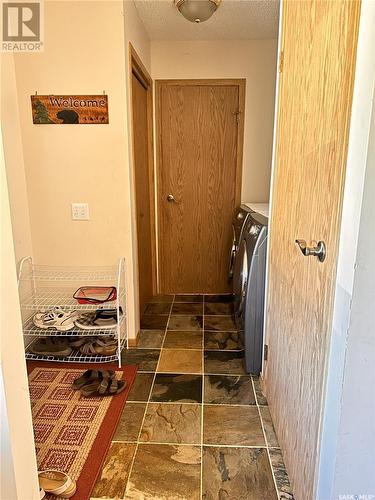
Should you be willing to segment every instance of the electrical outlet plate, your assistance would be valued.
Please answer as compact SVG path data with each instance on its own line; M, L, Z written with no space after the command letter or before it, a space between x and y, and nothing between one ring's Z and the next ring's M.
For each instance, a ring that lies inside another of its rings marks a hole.
M72 220L89 220L89 208L88 203L72 203L71 207L72 215Z

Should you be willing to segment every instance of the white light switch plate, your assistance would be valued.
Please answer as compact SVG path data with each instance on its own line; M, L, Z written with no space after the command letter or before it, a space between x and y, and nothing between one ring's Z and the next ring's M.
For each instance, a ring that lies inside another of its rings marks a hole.
M72 203L71 207L72 213L72 220L89 220L89 208L88 203Z

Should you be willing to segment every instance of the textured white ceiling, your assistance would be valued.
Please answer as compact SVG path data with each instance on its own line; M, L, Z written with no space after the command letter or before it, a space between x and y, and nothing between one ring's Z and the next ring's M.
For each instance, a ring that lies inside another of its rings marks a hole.
M197 40L241 40L273 38L277 38L278 26L279 0L223 0L219 8L209 20L199 25L188 21L182 16L174 5L173 0L134 0L138 13L151 40L168 41Z

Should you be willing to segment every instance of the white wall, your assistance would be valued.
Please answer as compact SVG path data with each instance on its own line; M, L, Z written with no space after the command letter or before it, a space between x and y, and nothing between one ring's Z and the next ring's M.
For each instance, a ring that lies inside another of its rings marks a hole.
M329 357L327 383L322 425L320 459L317 496L318 500L337 499L340 495L371 494L375 495L374 470L375 445L374 440L374 375L375 357L374 334L374 239L374 144L375 138L374 109L372 113L372 126L370 130L375 78L375 62L372 49L375 44L375 3L370 0L362 0L356 69L342 216L331 343Z
M0 348L1 438L1 482L0 497L5 500L39 500L39 493L37 477L37 469L33 436L30 401L29 397L19 304L16 274L16 267L13 242L3 148L2 135L0 133L0 173L1 225L1 255Z
M375 494L375 333L374 327L375 323L375 234L374 230L375 206L375 106L373 106L365 184L362 206L358 247L351 309L343 383L340 420L333 492L333 498L338 498L340 494L366 495Z
M150 41L147 34L134 3L133 0L124 0L124 11L125 33L125 37L127 42L131 42L133 46L149 73L151 72L151 50ZM126 52L128 56L128 43L126 45Z
M135 198L135 181L133 161L133 140L131 122L132 124L131 93L131 79L129 49L129 44L131 43L148 72L151 73L151 64L150 41L141 21L135 6L133 0L124 0L124 21L125 49L125 64L126 72L124 84L126 91L127 123L127 144L129 172L131 211L130 211L132 234L132 244L133 278L134 312L136 331L139 329L140 319L139 303L138 299L139 295L138 262L138 248Z
M113 263L123 254L127 258L129 335L134 338L139 325L136 227L133 200L134 183L131 158L132 140L130 126L128 56L128 46L130 41L153 78L247 78L243 188L243 201L268 201L276 64L276 41L152 43L152 48L133 2L129 0L88 1L45 1L45 51L37 54L15 54L15 70L10 62L5 82L6 126L4 133L17 261L25 254L33 254L35 262L47 264L88 264L97 265ZM62 126L32 125L30 97L36 91L40 94L95 94L104 91L109 95L109 126ZM71 220L70 207L72 202L89 202L91 221L79 222ZM17 119L17 105L19 109L20 124Z
M238 78L246 78L246 93L242 196L242 201L264 202L269 200L270 178L271 172L274 105L276 81L277 40L224 41L151 42L151 72L153 79Z
M24 165L23 148L19 115L19 111L14 58L13 54L7 53L2 53L1 58L2 67L1 76L1 123L4 145L4 152L7 178L10 201L11 215L14 245L16 260L17 264L22 257L33 254L29 212L29 205Z
M134 337L136 332L136 297L134 293L136 277L133 273L131 195L131 178L129 164L127 117L127 47L130 40L149 69L150 65L149 43L132 4L124 9L128 14L124 22L122 1L45 2L46 46L42 54L1 54L1 124L5 147L6 175L2 143L0 139L1 189L1 330L0 388L1 404L1 499L39 500L36 463L17 287L15 260L31 254L35 245L35 260L40 263L63 264L107 264L125 254L128 265L128 304L130 336ZM40 93L70 93L95 94L105 90L109 95L110 125L101 127L33 126L31 118L30 97L36 90ZM70 202L89 201L92 215L91 222L74 224L70 218Z
M138 277L134 268L136 261L134 230L134 215L132 211L132 180L128 112L128 41L132 42L145 64L150 68L150 45L132 1L82 1L45 1L45 47L42 53L15 55L15 70L27 189L33 253L36 262L45 264L76 265L95 265L114 264L120 256L125 256L127 261L128 314L129 336L135 337L139 322L137 297ZM32 125L30 97L36 91L40 94L100 94L104 90L109 96L109 125L75 126ZM71 202L89 202L90 221L71 221ZM22 183L22 175L18 176L15 169L10 179L12 209L17 202ZM6 151L11 141L12 131L16 126L17 111L15 106L12 118L6 121ZM14 228L16 242L21 237L22 229L18 224ZM17 167L22 174L21 161Z
M35 259L40 263L53 264L106 264L116 259L126 251L127 242L125 235L130 235L128 211L129 187L126 166L126 105L124 84L125 74L122 5L120 1L91 2L45 2L45 51L37 54L15 54L16 72L26 175L29 197L30 218ZM73 126L33 125L31 117L30 95L36 91L40 94L100 94L104 89L109 96L109 125ZM87 201L90 206L91 221L86 222L71 221L70 206L73 201Z

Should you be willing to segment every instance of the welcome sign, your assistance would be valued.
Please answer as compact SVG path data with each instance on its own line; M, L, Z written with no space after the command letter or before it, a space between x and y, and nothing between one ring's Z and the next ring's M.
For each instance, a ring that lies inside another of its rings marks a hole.
M33 124L109 124L108 109L108 95L95 95L91 96L85 95L33 95L31 97Z

